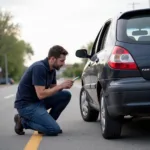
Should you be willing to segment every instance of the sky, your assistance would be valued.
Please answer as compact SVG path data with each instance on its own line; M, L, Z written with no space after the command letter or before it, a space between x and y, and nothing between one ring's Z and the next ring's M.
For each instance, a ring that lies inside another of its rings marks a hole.
M49 48L55 45L60 45L64 47L69 53L66 60L66 63L72 64L76 62L80 62L82 59L75 57L75 51L87 45L89 42L94 41L101 27L104 23L107 20L120 12L133 9L131 3L136 2L135 9L148 8L149 6L149 0L115 0L0 0L0 8L3 10L10 11L14 17L13 21L20 24L21 32L21 38L30 43L34 51L34 55L30 61L26 61L26 66L28 66L34 62L43 59L47 56Z

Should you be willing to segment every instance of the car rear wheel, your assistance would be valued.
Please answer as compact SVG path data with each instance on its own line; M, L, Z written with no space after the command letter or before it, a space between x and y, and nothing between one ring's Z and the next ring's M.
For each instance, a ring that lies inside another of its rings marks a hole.
M80 109L81 115L84 121L90 122L95 121L97 120L99 115L99 111L96 110L91 107L88 100L87 94L84 88L82 87L81 91L80 92Z
M115 118L113 118L109 115L106 104L106 100L104 96L104 92L102 91L101 90L100 101L100 121L102 134L105 139L112 139L119 138L121 135L122 121L121 117Z

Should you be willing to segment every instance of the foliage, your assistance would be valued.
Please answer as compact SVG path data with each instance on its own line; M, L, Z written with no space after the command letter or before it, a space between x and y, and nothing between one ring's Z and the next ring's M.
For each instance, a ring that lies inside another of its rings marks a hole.
M25 59L26 58L30 59L30 58L34 53L30 44L19 38L20 36L20 29L18 24L14 24L12 18L13 20L13 18L9 12L4 12L0 11L0 67L2 67L3 73L3 77L5 74L5 64L4 57L5 53L7 55L8 65L8 76L15 79L15 80L19 80L21 76L24 71L25 67L24 65Z
M72 79L72 77L81 76L83 68L81 64L76 63L74 64L73 65L73 66L68 68L63 72L63 76L67 77L71 77Z

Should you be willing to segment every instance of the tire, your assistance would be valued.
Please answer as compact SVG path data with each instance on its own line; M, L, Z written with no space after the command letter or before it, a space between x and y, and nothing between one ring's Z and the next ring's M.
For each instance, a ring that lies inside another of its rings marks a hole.
M121 135L122 121L122 117L112 118L109 114L107 109L106 100L104 96L104 92L102 91L101 90L100 99L100 120L102 135L105 139L115 139L120 137Z
M81 115L84 121L91 122L97 121L99 115L99 111L96 110L91 107L88 100L87 95L87 94L84 88L82 86L80 93L80 109Z

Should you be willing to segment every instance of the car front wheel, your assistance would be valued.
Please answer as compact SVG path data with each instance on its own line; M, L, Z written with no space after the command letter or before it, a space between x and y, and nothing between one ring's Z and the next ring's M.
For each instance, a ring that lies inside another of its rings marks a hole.
M116 118L112 118L109 114L107 109L106 100L104 96L104 92L102 91L101 90L100 101L100 118L101 128L102 134L105 139L110 139L119 138L121 135L122 121L121 117Z
M99 115L99 111L96 110L91 107L88 100L87 94L84 88L82 87L81 91L80 92L80 109L81 115L84 121L90 122L95 121L97 120Z

